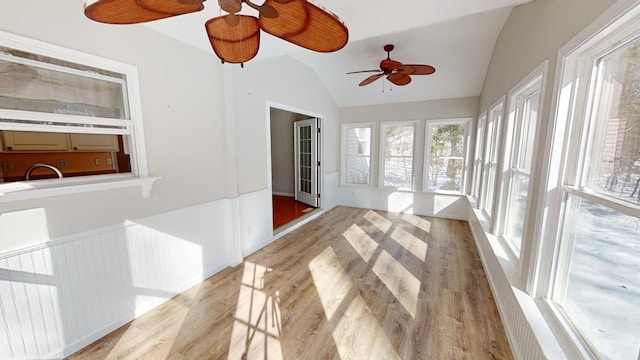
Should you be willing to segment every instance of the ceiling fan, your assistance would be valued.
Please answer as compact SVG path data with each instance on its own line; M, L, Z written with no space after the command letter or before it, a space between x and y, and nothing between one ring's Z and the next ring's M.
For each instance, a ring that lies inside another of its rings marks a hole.
M248 0L218 0L219 7L228 14L209 19L204 25L213 50L223 63L244 63L257 55L260 43L260 30L307 49L319 52L334 52L345 46L348 40L348 29L336 15L306 0L266 0L260 5ZM94 21L111 24L131 24L147 22L200 11L204 9L204 0L85 0L84 14ZM243 3L258 11L258 17L240 14Z
M395 60L390 59L390 52L394 49L394 45L390 44L386 44L383 50L387 52L387 58L380 62L380 70L367 70L348 72L347 74L374 72L378 72L378 74L371 75L360 83L359 86L365 86L384 76L395 85L402 86L409 84L412 80L410 75L427 75L435 73L435 68L429 65L411 64L403 64Z

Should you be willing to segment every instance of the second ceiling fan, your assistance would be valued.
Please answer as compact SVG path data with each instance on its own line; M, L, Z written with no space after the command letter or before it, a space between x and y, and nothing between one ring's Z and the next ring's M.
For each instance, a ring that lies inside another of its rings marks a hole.
M387 58L380 62L380 70L367 70L348 72L347 74L374 72L379 73L370 76L361 82L358 86L365 86L384 76L392 83L399 86L403 86L409 84L412 80L410 75L429 75L435 73L435 68L429 65L415 64L403 64L398 61L390 59L390 53L394 48L394 44L386 44L383 50L387 52Z

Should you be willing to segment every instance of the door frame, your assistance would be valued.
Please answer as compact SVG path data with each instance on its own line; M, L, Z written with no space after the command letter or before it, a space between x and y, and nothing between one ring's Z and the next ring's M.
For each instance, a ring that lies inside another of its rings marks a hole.
M318 145L320 149L318 153L318 159L321 163L320 170L317 175L317 188L321 196L318 200L318 205L317 209L322 209L324 204L325 192L324 169L324 162L326 158L325 139L326 130L324 131L326 120L326 115L288 105L267 100L265 106L266 115L267 163L268 188L269 194L273 194L272 173L271 135L271 115L270 113L272 108L280 110L299 114L318 119L318 128L322 129L319 134L318 141ZM272 200L270 196L269 201L272 207Z

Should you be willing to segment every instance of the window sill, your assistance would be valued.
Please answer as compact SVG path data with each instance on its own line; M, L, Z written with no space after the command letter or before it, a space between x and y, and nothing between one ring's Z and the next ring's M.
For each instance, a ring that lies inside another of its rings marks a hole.
M147 177L141 178L128 175L96 175L98 176L79 177L63 179L53 179L30 181L17 182L0 185L0 203L7 203L19 201L74 194L139 186L141 188L143 198L150 198L153 183L161 177Z

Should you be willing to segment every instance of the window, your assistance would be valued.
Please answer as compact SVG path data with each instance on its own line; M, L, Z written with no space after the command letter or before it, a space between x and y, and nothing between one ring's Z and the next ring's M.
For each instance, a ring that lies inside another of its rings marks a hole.
M441 190L461 193L463 189L463 181L466 170L465 156L466 152L467 130L470 119L451 119L453 120L431 121L427 121L426 133L424 189L427 190Z
M371 157L371 149L373 130L373 124L342 124L343 174L342 180L343 184L356 185L370 185Z
M476 131L475 146L473 166L473 178L472 197L478 200L479 198L481 177L482 165L483 161L484 135L484 130L486 119L486 113L482 113L478 119Z
M401 123L383 123L381 127L381 181L381 185L385 187L395 187L401 189L413 189L414 174L413 169L414 145L415 135L417 122L405 122Z
M567 332L579 339L575 346L596 359L636 359L640 352L640 313L637 308L640 301L640 192L640 51L640 7L636 7L568 54L564 56L562 84L560 82L559 109L555 126L557 133L553 149L564 160L558 185L559 195L552 208L558 215L556 258L551 295L551 305L556 307ZM575 109L567 105L574 103Z
M142 178L147 175L142 138L142 129L136 71L134 67L7 33L0 32L0 143L0 184L0 192L4 195L17 191L29 191L32 195L20 194L21 198L45 196L45 192L65 188L66 193L90 190L90 186L72 188L74 184L100 181L102 188L110 187L104 182L114 182L113 187L125 186L123 179L130 182L131 178ZM54 177L43 185L33 182L24 186L5 184ZM3 196L2 201L10 201L11 196Z
M484 152L483 176L481 194L481 208L490 219L492 216L497 171L497 166L500 137L500 130L502 125L502 121L504 102L503 98L489 109L487 128L486 140Z
M536 141L536 131L541 99L541 94L544 64L537 69L523 81L523 85L517 86L510 96L509 101L509 113L507 121L505 155L504 161L503 180L504 191L503 198L504 203L501 209L502 227L500 235L512 249L515 255L519 258L529 200L529 187L531 176L531 172Z

